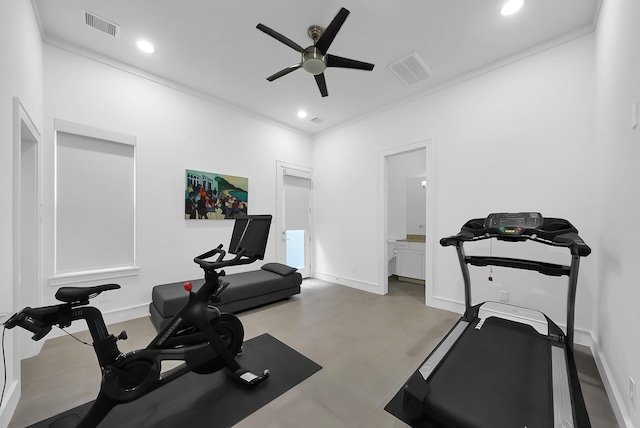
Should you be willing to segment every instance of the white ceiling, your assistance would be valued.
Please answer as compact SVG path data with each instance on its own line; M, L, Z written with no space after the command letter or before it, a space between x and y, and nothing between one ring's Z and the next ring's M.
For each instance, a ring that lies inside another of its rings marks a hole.
M599 0L526 0L523 9L515 15L502 17L500 10L505 0L319 0L238 1L186 0L33 0L45 41L101 58L105 57L185 86L251 113L310 134L320 132L379 109L425 94L434 88L522 52L591 31L599 9ZM313 77L300 69L270 83L265 78L290 65L300 62L299 53L255 28L262 23L304 47L313 44L306 31L310 25L327 26L343 6L351 12L328 51L332 54L375 64L373 72L329 67L325 72L329 96L322 98ZM388 65L414 52L419 55L434 74L433 78L408 87L389 69ZM123 27L118 40L84 24L81 8ZM153 55L145 54L136 49L136 41L141 38L151 41L157 50ZM299 119L295 113L304 108L309 114L306 119ZM324 119L320 125L309 120L314 117Z

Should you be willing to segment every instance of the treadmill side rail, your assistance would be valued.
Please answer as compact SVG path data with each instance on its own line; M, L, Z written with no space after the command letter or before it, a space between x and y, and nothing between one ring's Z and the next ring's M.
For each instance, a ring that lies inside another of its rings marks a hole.
M420 368L419 371L423 379L427 381L431 374L446 355L467 327L468 327L469 323L463 320L459 320L459 321L445 338L430 355Z
M461 318L430 354L420 367L409 379L403 388L402 403L403 412L411 419L419 419L423 414L423 408L424 402L430 391L429 378L440 363L444 359L463 333L469 326L469 322Z
M562 347L556 346L551 346L552 368L553 399L554 421L554 428L573 428L574 424L572 408L572 403L569 384L569 377L567 368L566 353Z

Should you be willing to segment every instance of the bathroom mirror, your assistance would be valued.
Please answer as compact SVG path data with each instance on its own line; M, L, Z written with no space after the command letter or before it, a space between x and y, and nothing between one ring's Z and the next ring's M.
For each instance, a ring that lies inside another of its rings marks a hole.
M426 232L426 177L416 177L407 179L407 238L410 239L412 238L417 240L424 239Z

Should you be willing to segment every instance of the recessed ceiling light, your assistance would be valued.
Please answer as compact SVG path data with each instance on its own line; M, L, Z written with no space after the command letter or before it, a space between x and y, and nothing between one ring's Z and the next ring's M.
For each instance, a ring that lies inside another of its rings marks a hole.
M504 5L500 13L504 16L512 15L521 9L524 3L524 0L508 0Z
M300 118L306 118L307 116L307 112L303 110L299 110L301 111L298 111L297 116Z
M141 40L137 42L137 47L141 50L146 53L154 53L155 49L153 45L149 42L144 40Z

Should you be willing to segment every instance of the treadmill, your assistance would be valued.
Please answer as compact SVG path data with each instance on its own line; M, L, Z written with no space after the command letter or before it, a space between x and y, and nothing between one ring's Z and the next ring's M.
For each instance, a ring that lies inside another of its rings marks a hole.
M398 402L396 416L413 426L422 427L508 428L591 427L580 387L573 353L575 300L580 258L588 256L592 250L581 239L576 228L565 219L545 218L538 212L519 213L492 213L485 219L473 219L465 223L458 234L440 240L441 246L455 246L463 274L465 293L465 313L407 382L396 396ZM536 271L544 275L568 277L566 334L542 312L497 302L486 302L472 306L469 266L497 266ZM492 238L511 242L532 241L547 245L567 248L572 256L569 266L529 260L489 256L465 256L463 243Z

